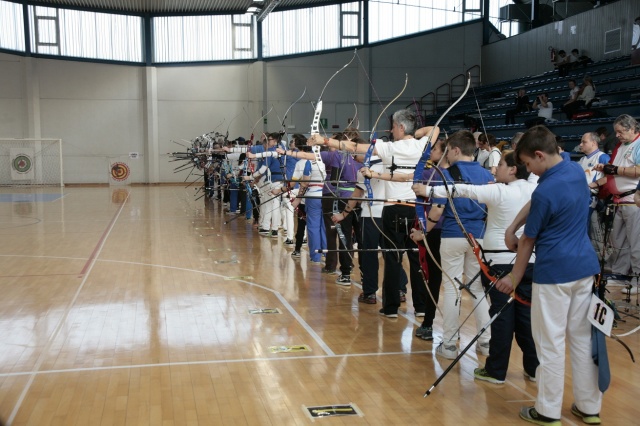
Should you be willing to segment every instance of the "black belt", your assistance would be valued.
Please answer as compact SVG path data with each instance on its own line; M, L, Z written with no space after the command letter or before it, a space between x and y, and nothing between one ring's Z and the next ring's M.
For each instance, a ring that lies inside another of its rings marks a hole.
M635 192L638 190L634 189L633 189L620 194L613 194L613 196L619 198L623 198L630 195L635 194Z

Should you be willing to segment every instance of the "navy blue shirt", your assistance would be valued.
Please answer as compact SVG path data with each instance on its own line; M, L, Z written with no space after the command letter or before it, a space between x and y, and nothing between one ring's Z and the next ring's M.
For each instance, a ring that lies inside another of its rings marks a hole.
M536 260L534 266L533 281L537 284L555 284L572 282L598 273L600 269L597 256L588 236L587 218L589 213L590 194L582 167L574 162L561 161L540 176L537 187L532 195L530 212L525 225L524 234L535 239Z
M484 238L486 213L486 205L467 198L453 198L454 206L463 225L468 233L472 234L475 238L479 239ZM459 168L463 183L483 185L494 181L493 175L487 170L482 167L478 162L472 161L459 161L454 164ZM463 238L464 235L456 220L448 199L439 199L433 198L432 203L446 205L443 213L444 219L442 229L442 238ZM443 172L450 190L452 190L454 181L448 170L444 168ZM431 182L435 186L438 182Z

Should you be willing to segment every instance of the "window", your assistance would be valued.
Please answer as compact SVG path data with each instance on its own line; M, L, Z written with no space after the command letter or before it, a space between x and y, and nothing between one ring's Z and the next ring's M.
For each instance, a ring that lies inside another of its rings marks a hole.
M154 62L159 63L251 59L256 57L255 46L255 23L253 15L248 14L244 15L187 16L175 17L157 17L153 19Z
M36 6L29 6L29 16L31 40L31 51L36 53L74 57L133 62L142 62L142 22L141 17L80 11Z
M372 43L413 34L481 18L482 14L480 0L371 0L369 4L369 41Z
M0 1L0 48L12 50L25 51L24 25L22 9L22 4L5 1Z
M361 2L334 5L294 10L271 12L263 22L262 28L263 34L263 57L272 57L356 46L363 43L361 27Z

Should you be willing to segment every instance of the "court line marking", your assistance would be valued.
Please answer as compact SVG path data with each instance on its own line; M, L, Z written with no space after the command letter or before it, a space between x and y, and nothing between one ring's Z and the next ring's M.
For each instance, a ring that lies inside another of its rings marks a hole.
M122 212L131 192L127 192L127 196L120 206L95 248L87 264L88 266L87 271L77 289L74 295L67 305L62 316L59 320L53 332L49 337L40 354L34 366L35 371L40 370L45 358L48 354L50 348L53 342L62 329L86 282L93 267L97 261L97 257L101 251L118 218ZM12 424L37 375L38 374L32 373L24 387L7 421L7 426Z
M433 350L423 351L356 354L344 354L336 355L278 291L250 281L242 280L231 280L244 283L265 290L274 294L317 342L321 347L325 348L326 355L290 356L279 358L262 358L231 360L217 360L148 364L114 366L79 368L73 369L47 370L28 372L0 373L0 377L24 376L30 374L35 375L72 372L93 371L100 371L114 369L146 368L191 365L201 365L225 363L280 361L292 359L326 359L348 357L382 356L393 355L434 354ZM95 263L99 262L110 263L118 263L172 269L223 278L229 277L217 273L172 266L137 262L106 259L95 259ZM0 255L0 257L20 257L43 258L52 258L72 260L85 260L82 258L47 256L15 255ZM526 396L534 400L536 399L524 389L507 379L504 383L518 390ZM415 325L419 325L418 321L409 314L398 311L400 315ZM479 364L479 360L466 353L464 357ZM362 289L361 284L353 283L352 285ZM459 374L465 374L465 370L461 370Z

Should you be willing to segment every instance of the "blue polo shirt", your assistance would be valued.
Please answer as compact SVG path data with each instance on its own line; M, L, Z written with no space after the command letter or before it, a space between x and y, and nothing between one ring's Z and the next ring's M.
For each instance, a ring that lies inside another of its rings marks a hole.
M466 198L453 198L454 206L463 225L468 233L472 234L475 238L479 239L484 238L486 213L487 208L485 204ZM463 183L470 184L484 185L495 181L492 174L481 166L478 162L472 161L459 161L455 163L460 171L462 177ZM448 199L439 199L433 198L432 203L446 205L443 214L444 218L441 237L444 238L464 238L464 235L456 220ZM448 170L444 168L443 173L449 186L452 191L454 181ZM438 182L431 182L435 186Z
M574 162L561 161L540 176L537 187L532 195L530 212L525 225L524 234L535 239L536 260L534 266L533 281L537 284L555 284L571 282L596 274L600 271L597 256L588 236L587 217L589 213L590 194L582 167Z

